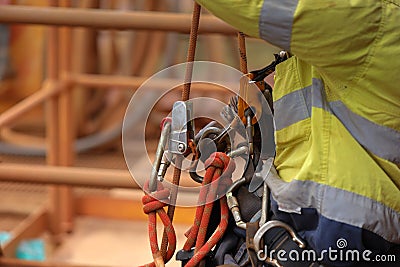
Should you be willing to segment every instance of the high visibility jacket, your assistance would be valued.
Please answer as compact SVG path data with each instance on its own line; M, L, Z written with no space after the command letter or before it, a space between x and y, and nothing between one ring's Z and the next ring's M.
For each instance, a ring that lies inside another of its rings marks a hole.
M294 226L313 248L319 251L330 246L334 249L337 239L344 238L349 242L348 247L361 249L375 245L370 240L382 239L388 244L400 244L400 19L400 0L338 0L334 1L318 0L196 0L217 16L249 35L261 38L295 55L277 66L275 76L274 98L276 151L275 166L280 178L268 180L276 207L275 212Z

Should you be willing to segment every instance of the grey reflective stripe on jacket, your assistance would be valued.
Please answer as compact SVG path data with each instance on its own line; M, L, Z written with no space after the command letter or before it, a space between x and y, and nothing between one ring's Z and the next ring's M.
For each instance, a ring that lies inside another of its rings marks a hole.
M272 169L266 181L269 187L273 188L272 193L274 199L280 204L280 208L292 211L298 210L299 207L311 208L315 208L319 214L329 219L366 229L378 234L387 240L393 242L400 240L400 214L394 210L372 199L344 190L321 184L311 181L306 181L294 180L289 183L285 182L278 177L275 169ZM387 218L387 220L381 220L381 218ZM357 202L357 207L353 206ZM323 199L319 196L323 195ZM348 204L353 202L353 205Z
M365 149L382 158L395 163L400 163L400 132L388 127L374 123L363 117L353 112L340 100L326 103L323 96L324 92L323 84L321 80L314 78L312 86L308 86L304 88L294 91L274 102L274 107L276 114L275 118L276 130L280 130L300 121L311 117L312 108L321 108L331 113L340 120L345 127L352 135Z
M298 0L281 0L279 1L264 1L261 11L260 15L259 24L259 34L261 38L270 42L275 45L284 49L290 51L291 34L294 14L298 4Z

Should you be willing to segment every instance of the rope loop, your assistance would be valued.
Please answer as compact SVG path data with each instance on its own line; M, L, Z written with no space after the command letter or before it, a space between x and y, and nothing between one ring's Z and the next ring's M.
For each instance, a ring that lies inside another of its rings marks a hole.
M152 251L154 262L145 265L143 266L150 267L160 267L164 266L164 263L170 260L174 253L176 246L176 235L171 221L163 207L168 205L168 201L170 197L170 191L168 188L164 188L161 182L157 181L157 190L154 192L149 192L149 180L144 185L144 190L145 194L142 198L143 208L143 212L149 216L148 226L149 228L149 232L150 246ZM164 231L166 234L167 243L168 247L164 255L158 246L156 223L157 223L156 214L159 216L164 226Z
M214 232L208 240L206 240L206 233L210 221L215 197L218 194L222 195L228 186L232 184L231 175L235 168L234 161L224 153L220 152L215 152L205 161L206 171L203 181L203 187L199 195L199 203L206 203L197 207L195 219L194 223L187 235L187 240L183 248L184 251L190 251L195 244L194 256L187 262L186 267L196 267L212 248L217 244L224 234L227 228L229 217L229 212L226 201L226 197L224 196L219 199L221 212L220 222ZM205 185L211 184L211 188L206 188Z

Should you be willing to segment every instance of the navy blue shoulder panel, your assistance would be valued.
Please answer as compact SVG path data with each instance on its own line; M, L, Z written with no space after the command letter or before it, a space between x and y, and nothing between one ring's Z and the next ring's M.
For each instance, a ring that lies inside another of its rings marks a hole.
M367 250L373 252L370 256L387 253L395 244L389 242L373 232L357 227L332 220L320 215L314 208L303 208L300 214L284 212L278 209L276 201L271 196L271 210L273 214L273 219L282 221L293 227L302 238L306 241L308 245L317 252L318 257L324 256L322 262L328 264L332 264L327 253L330 250L337 250L337 252L333 251L332 255L338 254L338 260L340 256L339 251L343 249L343 255L350 250L358 250L361 259L362 253ZM354 264L354 262L343 262L335 261L334 266L349 266ZM339 245L341 249L337 246Z

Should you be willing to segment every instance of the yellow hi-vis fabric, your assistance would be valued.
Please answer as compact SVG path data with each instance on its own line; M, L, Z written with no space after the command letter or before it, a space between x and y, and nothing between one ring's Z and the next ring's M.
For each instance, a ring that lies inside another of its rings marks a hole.
M276 154L275 163L280 179L269 179L268 183L280 209L289 212L301 213L301 208L315 208L323 216L329 219L365 229L377 234L390 242L400 243L400 29L400 1L354 0L345 1L307 0L271 0L255 1L197 0L213 13L246 33L263 39L292 53L293 57L277 66L275 77L275 87L273 92L276 129Z

